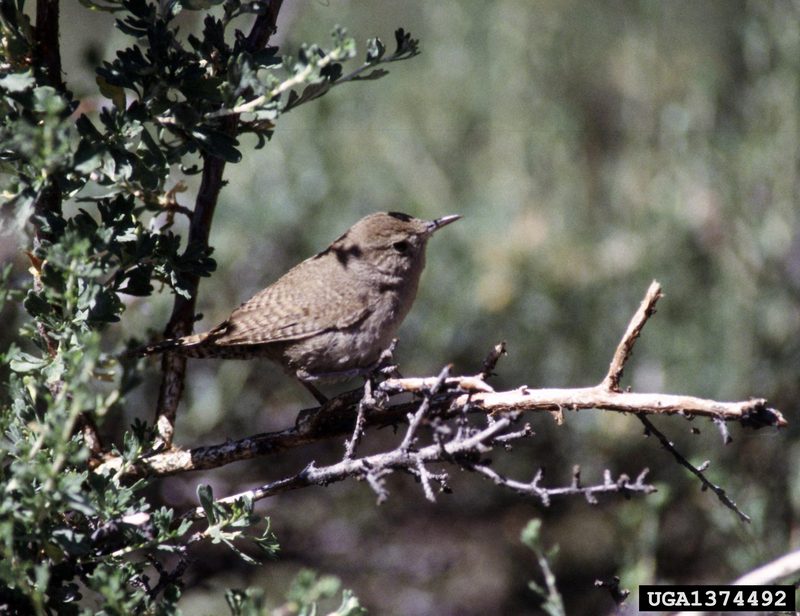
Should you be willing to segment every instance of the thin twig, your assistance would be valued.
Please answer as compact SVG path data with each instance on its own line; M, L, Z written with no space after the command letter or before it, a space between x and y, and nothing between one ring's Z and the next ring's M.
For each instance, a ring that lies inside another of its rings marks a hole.
M597 588L606 588L615 604L618 609L619 610L630 594L630 590L621 588L620 585L620 579L618 576L614 576L607 580L596 579L593 585ZM616 613L622 613L620 610Z
M610 391L616 392L620 390L619 386L625 364L631 355L633 347L645 324L655 311L655 305L662 296L661 287L657 281L653 281L647 291L645 297L630 322L614 354L607 373L601 384Z
M431 400L441 389L449 374L451 366L448 365L443 368L432 387L426 393L416 412L408 415L409 425L399 449L407 451L411 446L415 436L416 432L420 425L423 418L430 408Z
M426 499L431 502L436 502L436 498L431 485L431 476L424 464L418 459L415 466L415 469L422 485Z
M507 354L506 347L506 341L502 341L494 346L484 360L482 366L481 375L484 380L490 378L493 374L499 359Z
M366 480L377 496L377 504L380 505L388 499L389 493L385 486L385 482L383 478L384 473L367 472L365 476Z
M724 505L736 513L742 521L750 523L750 517L740 510L734 501L729 498L724 489L710 481L705 475L703 471L709 466L707 462L702 468L698 468L691 464L674 446L664 434L657 429L649 419L642 415L637 415L638 419L643 423L648 433L655 435L661 443L663 447L671 453L678 463L685 467L700 480L704 487L713 491Z
M376 401L372 393L372 382L368 378L364 386L364 394L358 404L356 420L354 426L351 438L347 440L345 450L344 459L353 459L356 449L364 433L366 410L376 407Z
M469 468L481 474L496 484L510 489L520 494L538 497L544 506L549 506L552 496L566 496L583 495L590 504L596 504L597 500L595 496L599 494L622 493L627 495L633 493L649 494L658 490L655 486L643 482L647 474L647 469L643 470L635 481L631 482L628 476L623 474L616 481L611 478L610 472L606 471L603 484L588 486L582 486L574 481L568 486L553 488L544 488L540 484L544 474L539 470L530 482L522 482L507 478L489 467L484 465L474 465Z
M265 103L274 99L289 90L304 83L316 70L324 68L333 63L342 60L346 60L347 56L338 49L334 49L320 58L313 64L309 64L296 74L280 83L275 88L253 99L229 109L221 109L205 114L208 119L235 116L254 111Z
M206 118L215 118L238 115L255 111L261 106L270 101L274 100L293 88L302 85L316 70L324 68L333 63L348 59L347 54L334 49L320 58L313 64L308 65L296 74L282 82L268 92L246 102L229 109L222 109L206 114ZM375 68L380 64L392 63L404 54L399 51L392 55L382 58L380 62L364 63L336 80L322 79L318 83L322 83L330 88L359 79L361 74L367 70ZM162 115L161 120L169 122L170 118Z
M723 444L727 445L731 443L733 440L730 434L726 423L720 419L716 418L712 420L717 427L723 440Z

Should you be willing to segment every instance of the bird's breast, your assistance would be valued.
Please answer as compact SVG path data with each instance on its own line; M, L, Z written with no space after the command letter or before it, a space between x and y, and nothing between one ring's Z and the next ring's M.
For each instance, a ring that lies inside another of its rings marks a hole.
M310 337L289 344L285 351L289 366L294 370L300 369L313 375L342 372L355 369L366 368L375 363L383 350L388 347L400 324L410 308L410 304L403 295L395 289L388 288L379 293L372 293L364 300L369 306L363 318L345 327L333 328Z

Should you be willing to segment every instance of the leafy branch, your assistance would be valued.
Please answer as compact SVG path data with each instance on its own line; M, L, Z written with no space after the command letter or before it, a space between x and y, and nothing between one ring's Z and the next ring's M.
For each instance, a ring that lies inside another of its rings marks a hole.
M340 61L354 53L354 44L338 29L342 50L321 67L316 46L304 46L292 67L269 41L275 31L282 0L224 0L211 12L203 1L81 0L84 6L114 14L116 28L129 39L111 60L96 68L97 91L78 101L61 69L58 0L37 0L34 12L25 0L0 3L0 232L5 237L29 238L30 275L23 290L5 267L0 278L0 302L18 301L30 319L19 330L19 344L3 350L4 382L0 419L3 497L0 509L0 610L15 613L77 613L84 594L114 613L174 612L191 546L202 541L218 541L233 547L262 521L246 498L226 505L215 504L209 490L199 490L200 502L208 506L205 529L178 518L171 508L154 508L143 495L148 480L130 480L131 471L159 439L162 448L171 446L175 413L181 395L185 365L167 361L155 427L137 421L119 442L104 447L95 426L125 403L125 395L141 382L137 366L117 364L103 345L105 327L120 320L127 304L123 296L148 296L164 284L176 294L168 332L188 332L192 326L199 281L215 269L209 234L227 163L240 161L239 135L254 134L262 147L272 135L277 117L239 117L213 115L277 88L278 97L341 75ZM184 11L205 10L201 31L178 36L177 17ZM187 205L178 200L185 185L175 174L203 174L195 203ZM172 227L176 212L189 220L188 237L182 237ZM268 552L276 545L268 528L253 540ZM407 51L392 58L373 58L375 64L413 56L411 38L407 36ZM95 470L104 454L119 462L107 470ZM161 561L164 552L177 554L178 564L169 568ZM246 34L236 24L255 17ZM157 571L157 580L149 580L145 567Z

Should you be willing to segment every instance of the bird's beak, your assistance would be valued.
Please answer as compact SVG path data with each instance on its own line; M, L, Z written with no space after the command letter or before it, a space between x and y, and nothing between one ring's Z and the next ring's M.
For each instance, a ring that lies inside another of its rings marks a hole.
M445 226L460 219L462 215L449 215L434 220L429 223L429 233L432 233Z

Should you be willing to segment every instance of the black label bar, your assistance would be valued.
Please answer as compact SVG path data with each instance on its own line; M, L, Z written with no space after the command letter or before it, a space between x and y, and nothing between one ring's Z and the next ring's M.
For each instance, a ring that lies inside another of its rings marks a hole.
M721 585L643 585L639 587L639 610L643 612L652 611L676 611L685 610L714 612L723 610L731 612L740 611L770 611L775 612L796 611L796 588L791 585L745 585L739 586Z

